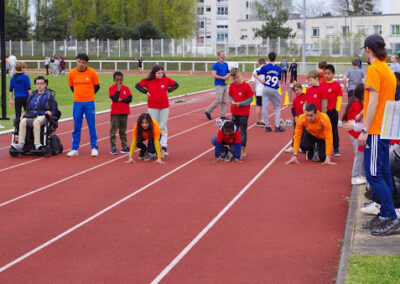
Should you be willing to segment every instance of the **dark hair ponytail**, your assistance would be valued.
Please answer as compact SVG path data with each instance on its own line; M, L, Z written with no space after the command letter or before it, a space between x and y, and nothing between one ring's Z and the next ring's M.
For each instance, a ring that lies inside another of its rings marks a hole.
M373 53L377 59L378 58L380 60L385 61L387 56L387 53L385 47L385 42L381 40L375 43L375 46L371 47L370 48Z
M153 140L154 139L153 134L153 122L151 117L150 114L146 113L142 113L139 117L137 121L137 143L141 143L143 140L143 131L149 132L148 133L149 141ZM145 120L149 123L149 128L145 130L143 129L141 125L144 119Z
M342 121L348 121L348 112L350 109L355 100L356 99L357 99L361 102L363 102L365 88L363 83L358 83L355 88L353 94L353 95L349 100L342 118Z

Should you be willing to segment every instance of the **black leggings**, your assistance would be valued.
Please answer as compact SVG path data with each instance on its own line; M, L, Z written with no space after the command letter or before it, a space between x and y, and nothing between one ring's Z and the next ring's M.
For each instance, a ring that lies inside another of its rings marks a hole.
M311 160L312 159L314 154L315 145L316 143L319 150L319 157L321 162L324 162L326 158L325 144L325 140L324 139L320 139L312 135L304 129L303 130L303 134L300 146L300 147L305 153L307 150L307 155L309 160Z
M26 110L27 101L28 97L15 97L15 109L16 121L19 121L22 114L22 109L23 107L25 112Z

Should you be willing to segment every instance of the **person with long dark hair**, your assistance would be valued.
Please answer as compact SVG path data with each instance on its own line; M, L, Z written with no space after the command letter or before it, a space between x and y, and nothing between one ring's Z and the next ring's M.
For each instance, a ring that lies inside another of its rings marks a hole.
M164 68L160 65L156 64L152 69L147 77L135 85L136 89L148 96L148 112L151 116L151 117L157 121L161 129L162 133L160 142L162 151L163 151L163 156L168 156L167 144L168 132L167 128L167 124L169 113L169 102L168 93L174 91L179 87L178 83L165 75Z
M133 154L136 147L140 148L140 152L138 158L140 160L149 161L157 158L155 162L160 164L164 163L161 158L160 142L161 130L156 120L152 119L149 113L142 113L139 117L136 124L134 125L132 133L132 142L130 148L129 157L127 163L132 163L136 161L133 158Z
M372 35L365 38L364 47L368 64L365 88L363 112L363 127L361 133L358 138L359 146L364 146L364 167L368 184L369 184L373 194L378 197L381 202L381 209L379 215L369 221L362 224L364 229L369 229L371 234L379 236L392 234L400 232L400 222L396 214L392 198L392 191L393 187L389 159L389 146L390 140L381 139L381 130L386 102L395 100L396 80L395 75L385 62L387 56L384 39L378 35Z

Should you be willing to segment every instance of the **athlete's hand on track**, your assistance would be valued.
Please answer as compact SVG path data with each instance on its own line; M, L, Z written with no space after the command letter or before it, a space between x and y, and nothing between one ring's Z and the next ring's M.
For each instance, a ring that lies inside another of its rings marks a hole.
M293 163L300 164L300 163L297 158L297 156L292 156L290 160L284 163L287 164L288 164L288 165Z
M234 159L234 162L237 163L243 163L243 161L238 159Z
M161 164L165 164L164 160L163 162L161 158L157 158L157 160L153 163Z
M136 163L136 161L131 157L129 157L128 161L124 162L127 163Z
M322 164L323 165L336 165L337 163L332 162L330 157L328 155L325 160Z
M215 158L217 159L213 160L213 162L217 163L223 160L219 158Z

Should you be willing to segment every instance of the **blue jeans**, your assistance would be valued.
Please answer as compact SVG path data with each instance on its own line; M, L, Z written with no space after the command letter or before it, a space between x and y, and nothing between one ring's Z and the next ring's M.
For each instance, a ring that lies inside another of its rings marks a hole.
M380 135L369 135L367 141L368 146L364 147L364 167L367 181L370 185L373 195L378 197L381 203L380 217L389 217L396 221L397 217L392 198L392 193L393 187L392 178L389 161L389 144L390 140L386 140L380 139Z
M74 130L72 134L73 138L72 146L72 150L78 150L80 143L83 114L85 114L86 120L89 128L91 149L98 149L97 142L97 137L95 119L96 115L95 110L95 101L90 102L74 102L73 105Z

